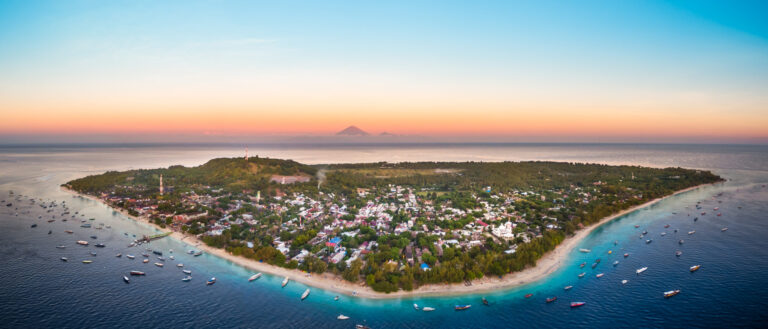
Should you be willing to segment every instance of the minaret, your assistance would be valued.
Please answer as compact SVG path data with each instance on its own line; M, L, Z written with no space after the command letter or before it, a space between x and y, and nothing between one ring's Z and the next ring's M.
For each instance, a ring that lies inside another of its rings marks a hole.
M162 196L164 192L163 183L163 177L161 173L159 181L159 192L161 196Z

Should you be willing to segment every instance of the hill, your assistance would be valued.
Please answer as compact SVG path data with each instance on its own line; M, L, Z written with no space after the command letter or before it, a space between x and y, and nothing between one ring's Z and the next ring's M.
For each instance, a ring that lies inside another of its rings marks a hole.
M335 134L338 136L369 136L370 134L357 127L353 125L352 125L337 133Z

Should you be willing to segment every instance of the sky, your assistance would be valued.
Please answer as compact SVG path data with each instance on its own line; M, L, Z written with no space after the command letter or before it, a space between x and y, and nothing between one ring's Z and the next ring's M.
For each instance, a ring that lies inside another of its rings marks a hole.
M417 140L536 142L637 142L768 143L768 1L751 1L335 1L4 1L0 1L0 143L59 141L218 142L244 139L309 138L331 135L352 124L374 134L387 132Z

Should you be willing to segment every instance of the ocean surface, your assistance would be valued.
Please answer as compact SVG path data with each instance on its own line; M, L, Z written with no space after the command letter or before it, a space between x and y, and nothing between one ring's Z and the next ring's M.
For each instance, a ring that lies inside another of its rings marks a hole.
M366 324L372 328L623 328L680 328L765 327L768 316L768 172L768 146L687 145L428 144L422 145L317 145L283 146L249 145L251 155L288 158L307 163L393 161L497 161L542 160L640 165L658 167L677 166L712 170L728 181L681 194L616 220L597 229L573 251L560 269L542 280L520 287L481 295L373 300L344 296L334 302L335 293L313 288L307 300L299 301L305 286L293 281L281 289L281 278L265 275L255 282L246 282L252 272L211 255L194 257L184 252L195 247L167 237L151 243L150 247L176 257L162 268L141 263L143 248L127 248L133 237L152 233L156 230L126 218L103 205L62 191L58 186L71 179L104 171L202 164L211 158L243 156L242 146L168 145L0 146L0 200L6 200L0 207L0 328L354 328L355 324ZM59 206L53 213L29 202L29 198L67 204L76 218L63 223ZM90 218L109 229L80 228L80 219ZM145 277L132 277L129 285L121 280L130 269L148 272ZM191 282L185 283L177 262L193 272ZM681 294L665 300L663 291L681 289ZM413 304L437 308L432 312L414 311ZM454 304L473 304L468 311L453 311ZM587 305L574 309L568 307L571 301L585 301ZM653 242L648 244L638 235L645 229ZM205 279L215 276L219 282L206 287ZM92 242L88 248L74 244L80 239ZM603 261L593 270L589 265L598 257ZM692 274L688 268L699 263L702 269ZM557 301L547 304L545 298L557 295ZM482 306L481 296L490 300L490 306ZM591 254L579 253L578 248L592 249ZM106 243L106 248L93 248L96 242ZM339 314L348 315L350 320L336 320ZM649 269L641 274L634 273L641 266ZM138 256L133 260L125 258L126 253ZM55 213L56 222L47 223ZM89 258L93 264L80 263ZM698 201L703 209L694 209ZM577 266L586 261L584 270Z

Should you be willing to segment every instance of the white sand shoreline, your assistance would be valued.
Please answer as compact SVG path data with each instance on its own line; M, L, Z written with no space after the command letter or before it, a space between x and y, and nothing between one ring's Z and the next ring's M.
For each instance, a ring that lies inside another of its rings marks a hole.
M571 251L586 237L597 228L615 219L659 202L667 198L711 184L703 184L680 190L667 196L655 199L640 205L635 206L604 218L589 227L579 230L572 236L566 238L561 244L538 260L536 266L527 268L522 271L511 273L500 278L487 276L481 279L472 281L472 286L461 284L427 284L411 291L400 290L392 293L377 292L361 283L351 283L338 276L329 273L319 274L310 274L297 270L284 268L233 255L222 249L209 246L204 243L195 236L160 227L150 222L147 218L131 216L125 210L112 207L102 200L94 196L87 195L62 187L66 191L105 204L111 208L134 220L146 223L163 232L172 232L170 237L191 245L198 249L210 254L220 257L240 266L256 271L283 277L314 287L347 295L373 299L382 299L461 295L504 290L541 280L558 269Z

